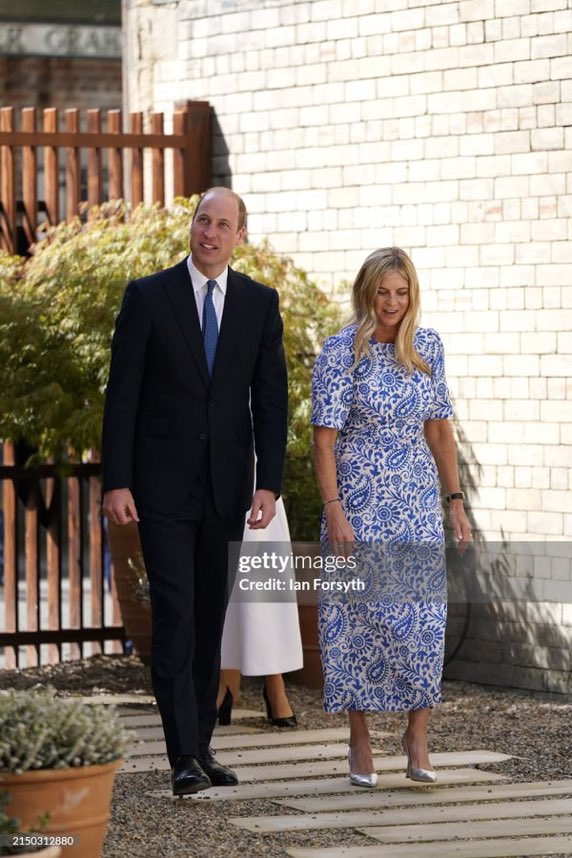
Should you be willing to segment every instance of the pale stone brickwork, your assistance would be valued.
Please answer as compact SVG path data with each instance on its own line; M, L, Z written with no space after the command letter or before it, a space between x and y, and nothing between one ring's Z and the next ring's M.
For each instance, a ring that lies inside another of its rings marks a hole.
M567 541L572 537L572 49L572 9L566 0L239 0L124 0L126 108L170 111L176 99L207 99L214 109L214 183L226 183L245 196L250 213L249 232L253 241L266 236L328 289L352 278L368 251L396 243L412 252L423 288L423 322L439 329L446 345L448 376L463 437L462 452L476 522L487 539ZM546 622L570 643L572 618L569 607L546 605ZM518 656L515 642L511 660L525 670L534 663L526 646Z

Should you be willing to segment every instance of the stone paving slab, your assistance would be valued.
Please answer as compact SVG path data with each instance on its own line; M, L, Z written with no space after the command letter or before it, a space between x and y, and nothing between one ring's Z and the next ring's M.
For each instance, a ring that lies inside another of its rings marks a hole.
M261 718L266 720L266 713L261 710L238 708L233 707L232 712L232 718L233 722L235 721L246 720L256 718Z
M236 773L240 781L269 781L337 775L347 775L347 760L344 758L339 760L328 760L300 763L281 763L235 766ZM145 771L170 769L165 754L159 756L130 756L120 771ZM473 752L461 752L455 755L451 754L442 755L453 759L439 760L440 754L432 754L433 761L440 765L473 765L481 759L478 755L474 758ZM404 757L374 757L374 765L378 773L386 771L404 770ZM222 764L235 765L229 762L230 753L224 752L216 756ZM494 780L489 773L484 773L483 780ZM345 745L343 754L337 751L338 756L345 757ZM501 759L507 759L506 755L495 755ZM427 784L419 784L420 788L427 788ZM465 753L469 757L467 760L463 759ZM300 754L295 758L300 760ZM294 751L300 750L294 747Z
M256 747L262 744L261 739L269 734L259 728L251 727L244 725L225 725L216 727L211 745L216 748L234 748L247 746L250 740L251 745ZM144 726L135 728L137 739L141 742L150 742L163 740L164 735L162 726ZM257 742L254 738L254 735L260 737Z
M303 796L333 794L350 799L358 792L363 793L367 791L350 785L348 777L339 777L333 778L318 778L309 780L243 783L231 788L211 788L189 798L196 801L209 800L246 800L262 798L273 799L288 796ZM403 795L402 804L416 804L418 800L422 801L426 795L432 794L438 788L434 786L427 787L421 784L414 786L401 774L387 774L375 790L368 790L366 795L387 797L387 790L397 790L400 796ZM439 770L439 782L441 786L507 780L502 775L470 769ZM159 798L172 798L171 790L153 790L148 795ZM119 773L129 773L126 763ZM168 770L168 765L164 765L162 770Z
M216 727L211 743L212 747L218 750L240 748L251 748L270 747L303 744L314 742L318 743L338 741L347 741L347 728L334 728L323 730L300 730L284 732L270 732L241 726L238 733L238 725L232 733L222 733L230 727ZM136 730L137 738L143 742L149 742L163 737L162 727L149 727ZM392 734L378 733L371 735L374 739L386 737Z
M358 831L384 843L443 841L450 841L456 839L466 839L521 836L526 835L560 835L572 833L572 818L568 816L557 816L526 818L518 818L497 820L458 822L443 824L390 826L358 828ZM518 803L515 803L515 814L517 814Z
M161 726L161 718L155 706L155 710L148 713L126 714L120 711L119 715L122 725L131 727ZM236 712L240 719L245 720L251 718L266 718L266 714L261 711L243 709ZM233 730L244 731L245 727L243 725L231 724L224 729L233 728ZM222 729L220 726L216 726L215 731ZM236 715L233 709L233 720Z
M295 746L280 745L276 747L224 751L217 755L217 760L224 765L231 766L243 765L248 766L271 763L336 758L344 757L347 753L347 744L315 744ZM154 742L144 742L133 746L130 750L130 758L141 756L167 753L164 741Z
M516 799L557 795L572 795L572 780L568 779L550 782L522 782L514 784L501 783L478 787L470 786L453 786L440 789L446 784L440 772L437 788L429 790L410 789L389 794L384 788L387 782L385 778L381 789L369 790L354 790L351 795L329 795L277 801L277 805L303 811L307 813L384 808L411 805L429 805L444 804L448 802L480 802L495 801L510 798Z
M129 729L134 729L139 737L143 740L154 738L163 738L163 731L160 717L158 714L150 713L146 715L142 714L131 714L123 716L120 712L120 721L121 725ZM254 734L264 735L265 731L263 729L250 726L243 724L232 724L230 725L216 725L214 733L214 736L220 736Z
M287 831L359 828L367 826L363 831L368 834L372 825L390 825L392 831L397 831L397 825L403 833L402 837L393 839L407 840L412 818L411 807L400 810L372 810L351 812L274 816L236 817L229 819L230 823L243 829L259 833L273 833ZM422 828L422 823L441 825L446 822L511 819L515 817L553 816L567 814L572 814L572 799L547 799L535 801L513 801L473 805L466 804L432 807L415 809L415 830ZM454 790L447 790L452 793L449 801L455 801ZM553 826L549 833L561 833Z
M344 774L347 767L347 761L324 760L316 762L292 763L288 762L239 766L229 761L235 756L227 751L217 755L217 760L226 765L232 765L240 781L246 782L259 781L285 780L291 778L302 778L323 775ZM160 770L170 770L169 763L164 753L147 756L134 756L132 751L130 756L120 771L125 772ZM314 749L319 746L308 746L310 759L314 759L317 755ZM300 760L299 748L292 748L295 759ZM341 757L340 745L332 756ZM244 755L252 753L245 750Z
M338 761L325 760L316 762L266 765L259 765L254 768L237 766L236 771L239 780L249 781L256 780L286 780L291 778L338 774L347 776L348 770L348 765L346 757L347 746L340 746L342 759ZM479 752L437 753L432 755L433 762L439 767L443 765L458 766L473 765L484 762L495 762L510 759L507 755L484 751ZM405 756L384 757L374 756L374 767L378 773L390 771L399 771L404 773L405 767ZM226 756L223 752L220 757L221 762L225 762ZM427 789L427 784L419 784L418 788ZM486 780L490 773L486 773Z
M227 766L256 765L259 777L271 780L341 773L347 773L347 743L327 745L315 744L304 746L279 746L275 748L239 751L224 751L217 755L219 762ZM452 752L432 754L432 761L438 766L473 765L481 763L501 762L510 756L488 751ZM129 754L129 763L138 758L149 760L157 755L164 756L166 752L164 741L139 743L131 748ZM405 768L405 756L378 757L374 756L374 766L378 772L400 770ZM321 762L311 762L304 765L298 765L299 761L316 760L321 757L326 759ZM248 770L241 770L244 780L251 780ZM330 763L326 758L340 758L340 762ZM145 771L149 761L138 770ZM276 762L280 765L263 765ZM237 771L240 780L242 775ZM290 760L296 761L289 764Z
M120 722L123 726L131 728L144 727L161 727L161 718L156 710L153 712L151 711L147 713L129 714L119 713Z
M151 695L128 694L118 694L106 693L85 697L79 697L81 701L87 703L113 705L119 705L133 703L152 705L156 705L155 697Z
M127 718L143 718L146 720L141 723L147 723L148 719L159 719L157 707L150 704L146 703L139 707L132 706L128 704L122 704L117 704L117 713L120 719Z
M389 852L387 846L359 847L332 847L312 849L306 848L293 848L285 850L285 854L294 858L390 858L444 858L531 858L535 856L555 855L559 854L568 855L572 854L572 837L555 836L553 837L530 837L514 839L493 839L469 842L459 841L452 843L431 843L400 846L392 846Z
M216 742L217 737L235 736L243 736L248 733L252 735L256 734L261 736L264 735L264 731L259 728L254 727L243 724L239 725L232 724L230 725L217 725L213 735L213 741ZM213 747L217 747L215 743Z

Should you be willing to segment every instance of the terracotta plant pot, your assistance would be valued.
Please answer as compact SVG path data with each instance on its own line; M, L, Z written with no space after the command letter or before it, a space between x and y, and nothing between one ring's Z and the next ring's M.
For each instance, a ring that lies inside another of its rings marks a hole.
M112 561L114 579L123 622L127 635L144 664L150 665L151 615L150 602L142 597L140 580L145 580L145 569L137 526L133 524L118 526L108 522L108 539Z
M62 854L62 848L58 846L49 846L45 848L38 850L32 853L19 853L15 858L59 858Z
M27 771L21 774L0 772L0 786L9 793L10 799L4 812L19 819L21 831L41 831L42 835L73 836L74 844L65 846L65 855L76 858L99 858L106 832L115 771L124 761L118 760L106 764L63 769L51 769ZM48 814L47 824L40 827L37 821Z
M317 620L317 604L302 604L298 603L298 608L303 654L303 667L299 670L288 674L288 678L297 684L310 688L323 688L323 675L318 641Z
M318 638L317 609L317 597L315 591L299 590L297 596L298 610L303 653L303 667L299 670L288 674L288 679L300 685L312 688L323 688L323 677ZM292 549L294 554L305 558L312 555L316 557L320 554L320 543L312 543L292 542ZM297 573L297 578L313 578L314 573ZM300 565L299 569L304 569L304 565Z

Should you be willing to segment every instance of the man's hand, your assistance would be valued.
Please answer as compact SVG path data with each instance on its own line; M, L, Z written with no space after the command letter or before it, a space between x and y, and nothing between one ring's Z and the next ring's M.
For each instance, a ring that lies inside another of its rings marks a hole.
M138 522L139 518L131 491L127 488L122 488L109 491L104 494L102 506L104 515L112 522L117 525L125 525L134 522Z
M250 515L247 521L250 529L265 529L276 514L276 503L274 491L259 489L254 493Z

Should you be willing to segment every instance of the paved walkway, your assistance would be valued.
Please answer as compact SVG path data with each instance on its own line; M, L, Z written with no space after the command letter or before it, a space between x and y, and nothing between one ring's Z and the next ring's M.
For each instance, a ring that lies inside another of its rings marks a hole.
M343 729L304 730L270 733L249 727L249 718L260 718L261 712L233 710L233 725L217 728L213 741L218 760L235 768L241 782L236 788L213 788L184 800L189 801L222 801L269 799L276 805L275 815L232 817L231 824L259 834L305 830L308 843L302 848L284 849L291 858L367 858L371 856L391 856L395 858L479 858L551 855L572 855L572 779L512 784L503 776L475 768L478 764L502 761L509 757L484 748L468 752L431 754L440 779L435 786L414 785L404 777L404 756L374 758L380 777L375 791L352 787L347 777L347 731ZM121 710L122 723L136 730L138 741L121 771L130 772L168 769L158 714L127 708ZM320 847L316 834L325 829L342 829L368 836L372 846ZM129 697L102 698L104 702L129 703ZM373 735L374 745L387 734L378 732ZM165 789L151 794L163 797L170 795Z

